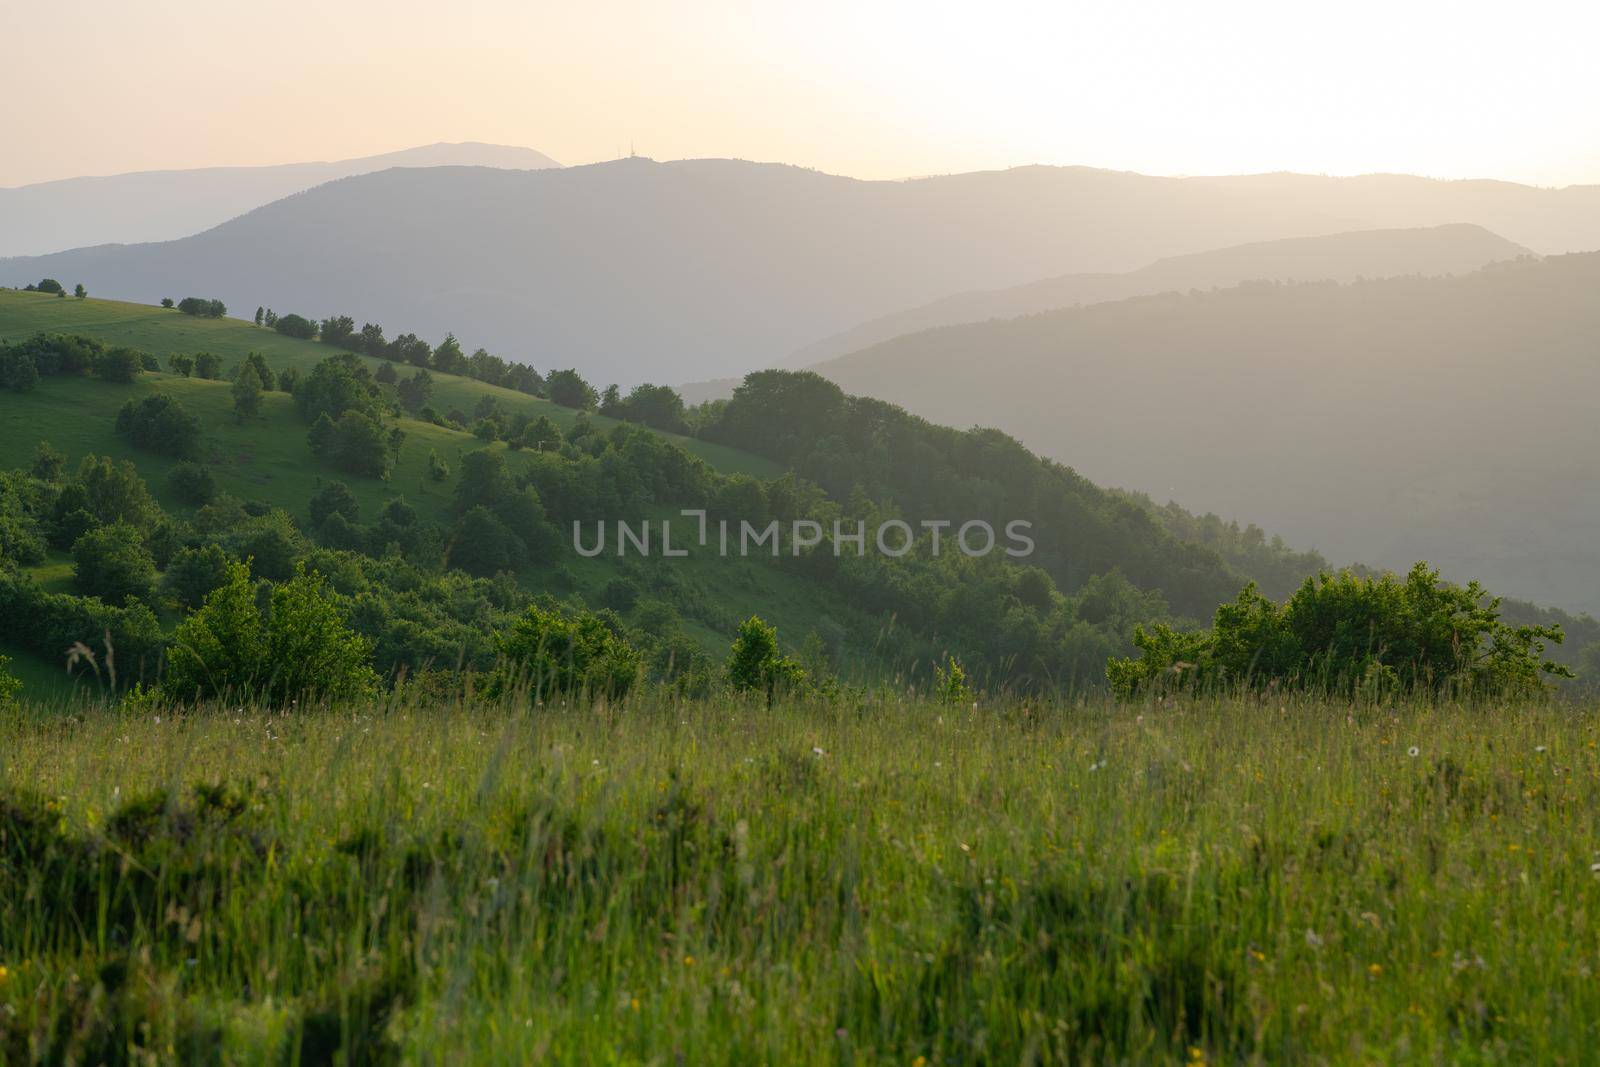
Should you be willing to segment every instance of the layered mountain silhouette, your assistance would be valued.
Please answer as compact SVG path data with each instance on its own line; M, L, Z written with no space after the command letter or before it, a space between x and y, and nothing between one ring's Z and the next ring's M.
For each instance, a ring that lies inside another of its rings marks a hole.
M1402 568L1420 557L1501 592L1575 610L1600 611L1600 497L1592 474L1600 440L1593 398L1600 394L1600 253L1514 260L1461 276L1295 284L1259 282L1204 292L1170 293L908 334L815 368L847 390L893 401L936 422L998 426L1094 480L1255 522L1336 559Z
M80 177L0 189L0 256L34 255L96 244L166 241L198 233L267 203L331 180L392 168L465 165L523 169L557 168L559 163L532 149L470 142L436 144L355 159L250 167L220 167L140 172L108 176Z
M1472 221L1543 254L1592 233L1600 247L1600 197L1588 191L1400 178L1165 178L1082 168L1033 167L903 181L859 181L788 166L725 160L655 161L635 158L539 172L447 167L390 170L332 182L268 205L202 234L162 244L96 248L0 262L0 282L15 285L49 275L101 295L139 300L206 294L247 312L262 304L319 318L339 313L436 340L452 330L468 344L544 367L572 365L597 382L682 381L736 374L778 362L799 347L872 319L960 292L1011 287L1071 273L1131 271L1162 258L1244 243L1374 228Z
M1248 244L1163 259L1139 270L1122 273L1069 274L1005 289L961 293L873 320L799 349L787 362L806 367L909 333L940 326L1031 314L1055 309L1162 292L1232 286L1248 280L1307 281L1466 273L1492 263L1529 254L1529 250L1473 224L1462 223L1416 229L1362 231Z

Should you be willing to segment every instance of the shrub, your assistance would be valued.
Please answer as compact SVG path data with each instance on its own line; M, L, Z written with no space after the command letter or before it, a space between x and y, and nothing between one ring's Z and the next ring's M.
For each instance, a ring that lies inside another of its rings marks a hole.
M264 607L260 604L246 564L228 563L226 582L207 596L202 607L178 625L169 654L165 687L179 699L203 699L223 696L257 700L280 706L299 700L358 700L375 692L378 680L370 664L371 643L349 628L323 576L300 567L292 580L273 588Z
M161 454L181 459L192 459L200 453L201 426L198 418L188 413L174 397L163 393L146 397L138 402L128 401L120 411L115 422L116 432L127 436L136 446Z
M778 645L776 628L768 625L759 616L752 616L740 625L723 672L727 680L735 690L763 692L770 701L781 692L803 689L805 682L805 672L795 661L782 655Z
M223 361L220 356L203 351L194 355L194 376L205 380L220 380L222 376Z
M226 306L221 300L193 297L187 297L178 302L177 309L186 314L203 318L220 318L226 314Z
M167 479L168 489L184 503L193 506L202 506L210 503L216 498L217 488L214 476L209 468L195 462L185 462L177 465L169 474Z
M532 605L498 643L501 662L491 683L491 694L504 697L527 687L534 699L548 699L554 695L580 692L615 697L625 694L637 679L641 662L637 651L603 618L587 611L568 615Z
M359 503L354 494L346 484L340 481L331 481L312 496L309 506L312 524L320 527L331 514L340 514L351 523L359 520Z
M75 587L82 595L94 596L114 605L121 605L129 596L147 600L155 580L155 564L137 529L123 521L88 530L74 543Z
M302 339L312 339L316 337L318 332L318 326L314 321L294 313L289 313L278 318L272 327L278 332L286 336Z
M162 591L186 611L195 610L203 604L207 596L229 580L229 560L221 546L215 543L209 543L196 547L189 547L179 550L170 562L162 579Z
M124 384L133 382L144 369L144 359L138 351L124 347L103 351L94 359L92 369L95 376L105 381Z
M1211 630L1183 634L1164 624L1135 628L1134 643L1142 655L1137 659L1113 659L1107 663L1107 680L1119 695L1177 687L1306 689L1350 695L1381 696L1397 692L1460 696L1524 694L1545 689L1544 676L1571 677L1570 670L1543 657L1545 642L1562 642L1561 627L1509 626L1499 621L1499 599L1490 599L1476 581L1464 587L1445 585L1425 563L1417 563L1403 581L1390 573L1374 579L1345 571L1308 578L1283 606L1261 595L1251 582L1233 602L1217 608Z

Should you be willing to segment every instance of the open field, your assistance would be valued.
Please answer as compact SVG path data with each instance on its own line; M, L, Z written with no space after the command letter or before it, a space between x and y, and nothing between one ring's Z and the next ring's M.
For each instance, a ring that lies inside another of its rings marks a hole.
M253 709L21 712L0 723L0 1060L243 1062L505 1062L670 1063L1591 1062L1600 1032L1600 716L1561 706L1356 708L1312 702L952 707L887 696L801 706L675 704L647 694L619 707L391 707L274 715Z

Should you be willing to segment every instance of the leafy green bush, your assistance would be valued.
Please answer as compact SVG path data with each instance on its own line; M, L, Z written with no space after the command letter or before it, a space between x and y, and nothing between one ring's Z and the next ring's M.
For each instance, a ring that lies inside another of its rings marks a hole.
M594 695L620 697L633 686L639 674L640 659L636 650L607 619L586 611L568 615L536 606L529 607L499 642L500 663L491 682L490 693L500 698L527 689L535 700L582 691Z
M759 616L751 616L740 625L724 669L726 680L735 690L763 692L769 701L781 692L791 692L803 689L806 681L805 672L796 661L782 655L778 645L776 628L766 624Z
M147 600L155 580L155 564L138 530L125 522L117 522L88 530L74 543L75 587L83 595L98 597L108 603L121 605L129 596Z
M166 393L148 396L137 402L130 400L120 410L115 423L116 432L125 435L139 448L181 459L193 459L200 454L201 428L199 419L185 410L179 401Z
M229 562L226 582L206 597L203 606L177 627L169 653L165 688L179 699L230 697L254 699L281 706L295 700L356 700L375 691L379 680L370 665L372 644L349 628L323 576L300 567L292 580L272 588L263 608L246 564Z
M1109 660L1106 678L1118 695L1178 687L1307 689L1348 695L1406 693L1468 696L1527 694L1546 688L1545 676L1572 677L1570 670L1544 658L1545 643L1564 640L1560 626L1509 626L1499 621L1499 599L1491 599L1475 581L1464 587L1447 585L1424 563L1417 563L1403 581L1388 573L1375 579L1344 571L1312 577L1281 607L1247 585L1234 602L1218 607L1211 630L1183 634L1164 624L1136 628L1134 642L1142 657Z

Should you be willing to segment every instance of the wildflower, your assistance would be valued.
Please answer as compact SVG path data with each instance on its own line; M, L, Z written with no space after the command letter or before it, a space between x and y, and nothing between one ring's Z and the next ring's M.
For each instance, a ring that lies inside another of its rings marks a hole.
M814 746L812 750L814 756L820 757L826 754L821 747Z
M10 974L8 969L4 965L0 965L0 986L4 986L9 980Z
M1378 963L1371 963L1368 968L1370 974L1374 977L1380 976L1383 971L1382 965Z
M1323 942L1321 937L1313 930L1308 928L1305 933L1306 944L1312 948L1319 948Z
M1535 753L1543 753L1547 751L1547 747L1544 745L1538 745L1535 749Z
M1420 750L1418 746L1413 745L1408 750L1408 756L1415 758L1420 755Z
M695 958L691 955L686 955L683 959L684 966L691 967L695 965Z

